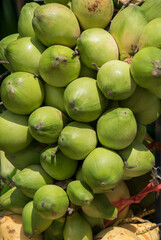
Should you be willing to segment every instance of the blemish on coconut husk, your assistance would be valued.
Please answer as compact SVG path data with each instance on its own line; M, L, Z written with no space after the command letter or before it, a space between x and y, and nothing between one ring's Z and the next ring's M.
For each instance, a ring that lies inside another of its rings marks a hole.
M16 91L12 88L11 87L10 92L14 94L15 92Z
M46 161L47 156L45 153L44 158Z
M9 85L12 84L12 81L9 81L8 83Z
M20 79L16 82L21 83L23 83L23 81L24 80Z
M107 90L107 95L111 96L112 94L112 90Z
M11 234L15 233L15 229L11 229L13 230L9 230L8 233Z
M42 127L40 126L45 125L45 122L42 122L38 124L35 126L36 131L37 131Z
M71 107L73 107L74 109L75 105L75 101L74 100L70 103Z
M101 7L102 3L101 4L101 0L96 0L95 2L91 4L89 1L87 6L86 6L89 12L97 12L95 11L99 12L102 11L98 8Z
M45 203L43 202L41 202L41 206L44 207L45 205Z

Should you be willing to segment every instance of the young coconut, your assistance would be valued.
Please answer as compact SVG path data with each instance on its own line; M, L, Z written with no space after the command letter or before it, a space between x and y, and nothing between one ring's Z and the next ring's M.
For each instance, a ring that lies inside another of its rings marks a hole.
M49 47L49 46L58 44L70 47L72 47L76 45L76 41L80 34L80 29L78 21L76 17L72 11L67 7L57 3L52 3L50 4L45 4L38 7L34 12L34 17L32 22L34 30L38 39L46 46Z
M108 101L103 95L97 86L96 80L91 78L86 77L82 77L75 80L68 85L65 90L64 95L64 100L65 108L69 116L74 120L82 122L90 122L96 120L103 112L106 108Z
M105 62L112 60L117 60L118 58L118 47L116 42L110 33L103 29L99 28L92 28L84 31L82 33L78 39L77 40L77 47L81 57L82 62L88 67L92 69L97 70L97 68L102 66Z
M104 29L110 22L112 18L114 10L113 1L111 0L102 0L100 1L96 0L92 0L88 2L86 0L82 0L76 1L78 0L72 0L71 4L71 8L74 13L78 19L80 24L81 28L85 30L85 29L94 28L102 28Z
M5 107L12 112L18 114L23 115L27 115L29 114L39 107L40 107L43 101L44 97L44 90L42 82L37 78L33 76L34 75L29 73L23 72L15 72L6 77L3 81L1 85L1 98Z
M27 37L23 37L9 43L5 49L5 55L11 66L14 72L26 72L39 74L39 61L42 53L45 49L45 47L35 38Z

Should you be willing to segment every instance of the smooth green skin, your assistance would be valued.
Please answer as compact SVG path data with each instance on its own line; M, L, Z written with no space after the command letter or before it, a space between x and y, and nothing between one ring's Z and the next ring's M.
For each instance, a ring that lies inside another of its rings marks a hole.
M71 182L70 182L67 187L67 194L70 200L74 205L83 206L88 206L92 202L94 198L92 192L89 187L85 186L80 180L75 180Z
M34 15L34 11L37 7L41 6L37 3L35 2L29 2L31 3L26 3L22 8L19 16L18 23L18 31L21 37L36 37L35 34L32 24L32 20Z
M126 161L129 166L136 166L133 168L125 168L123 179L125 180L131 178L140 176L150 171L154 165L155 163L155 157L149 149L143 144L137 141L134 141L131 145L126 148L119 151L120 156L122 157L124 161Z
M151 106L153 106L157 100L159 101L156 96L146 89L141 87L137 85L135 92L128 98L125 100L119 102L119 106L122 107L126 108L130 108L134 114L140 113L150 108L152 112L152 110Z
M22 217L23 231L26 237L31 238L33 238L37 236L41 233L45 231L52 223L52 220L48 220L43 218L38 214L36 212L33 206L33 201L30 201L30 202L26 204L24 208L22 213Z
M16 174L17 170L13 164L12 166L12 164L7 158L5 155L6 154L2 151L0 151L0 169L1 177L4 179L11 181L12 177Z
M137 132L134 140L139 142L142 143L145 137L147 130L146 129L146 125L143 124L137 121Z
M24 72L15 72L6 77L3 81L1 85L1 98L5 107L12 112L18 114L23 115L27 115L29 114L42 105L44 97L44 88L42 82L32 74Z
M14 187L13 187L1 196L0 197L0 210L5 210L12 211L14 213L18 214L22 214L23 209L26 204L30 201L30 198L29 198L22 193L18 188Z
M13 70L13 72L26 72L39 74L39 63L41 55L45 49L45 47L35 38L28 37L25 37L18 39L8 44L5 50L5 55L11 66Z
M66 213L69 203L68 197L66 193L61 187L54 185L46 185L37 190L37 191L34 196L33 202L34 206L36 212L45 219L52 220L53 220L57 219L61 217Z
M83 163L82 168L83 179L84 179L86 183L90 186L94 193L101 193L106 192L110 189L112 189L122 178L124 171L124 165L122 160L120 156L115 152L111 150L101 147L97 147L99 148L94 149L86 158Z
M102 113L106 108L108 104L108 100L106 99L98 88L97 85L96 80L91 78L86 77L82 77L75 80L68 85L65 90L64 95L64 100L65 108L69 116L74 120L82 122L90 122L96 120Z
M0 142L0 150L1 150L8 153L15 153L22 150L28 146L31 142L33 138L32 137L29 131L28 124L28 116L19 115L12 113L8 110L7 110L0 114L0 137L1 135Z
M72 11L67 7L57 3L52 3L50 4L42 5L36 9L34 13L34 17L32 22L34 30L38 39L46 46L48 47L52 45L58 44L70 47L72 47L76 45L76 41L80 34L80 29L78 21L76 17Z
M58 147L48 147L42 151L40 157L40 161L41 165L46 172L53 178L57 180L65 180L71 178L74 174L76 170L78 164L77 161L75 161L69 158L60 151L59 152Z
M69 3L69 0L44 0L44 2L45 4L50 3L57 3L61 4L66 5Z
M161 17L153 20L148 23L143 30L139 40L139 44L138 45L140 51L143 48L151 46L159 48L161 48L161 41L160 43L161 35L161 31L160 27L161 23Z
M29 118L28 125L29 123L29 130L31 134L36 140L40 142L49 144L51 143L55 143L57 140L59 136L60 132L67 123L67 117L59 110L53 107L48 106L44 106L37 109L33 112L31 114Z
M150 124L158 119L161 113L161 103L160 99L156 99L156 101L147 108L143 111L136 114L135 115L136 120L145 125L146 125Z
M80 212L81 216L83 216L85 218L90 225L92 229L92 232L95 234L99 232L106 227L104 227L104 222L103 218L93 218L89 216L82 211L82 208Z
M16 34L12 34L7 36L0 41L0 60L3 61L7 61L7 59L5 55L5 49L9 43L17 39L18 39L19 35L18 33L14 33ZM3 64L4 67L11 72L13 71L13 70L10 64Z
M72 0L71 4L71 8L74 13L78 19L80 24L81 28L85 30L85 29L94 28L103 28L103 29L108 25L111 20L113 15L114 9L113 1L111 0L102 0L100 1L92 0L88 2L85 0Z
M124 148L131 144L135 137L137 132L137 127L136 120L132 111L128 108L112 108L108 110L98 119L97 124L97 132L98 138L100 142L103 146L117 150L123 149Z
M64 46L59 45L55 45L46 49L43 53L40 59L39 67L39 71L41 76L44 80L44 81L52 86L57 87L64 87L68 85L68 84L79 76L81 65L78 56L73 56L74 52L71 48Z
M112 35L105 30L100 28L92 28L86 30L82 32L81 36L77 39L77 45L81 58L81 59L85 65L91 69L97 70L96 69L96 67L91 64L96 64L98 68L99 67L100 67L106 62L112 60L117 60L118 58L118 47Z
M44 231L44 240L64 240L63 235L63 231L65 223L65 219L66 221L65 217L64 217L54 220L48 229Z
M51 106L56 108L65 113L66 113L66 112L64 104L64 94L65 88L59 87L55 87L50 85L46 83L44 86L45 91L45 95L44 102L46 106Z
M81 70L79 75L79 79L81 77L90 77L96 79L97 71L93 69L88 68L81 60Z
M72 122L70 123L64 127L59 136L58 140L58 144L61 151L67 156L74 160L81 160L85 158L97 145L97 138L96 133L93 127L92 128L89 124L77 122Z
M41 187L47 184L51 184L53 183L53 179L46 173L40 165L30 165L22 170L14 176L13 177L12 179L16 186L27 196L31 198L33 198L36 191Z
M64 239L65 240L76 240L74 239L81 240L93 240L93 234L90 226L86 220L77 212L76 212L71 215L72 216L67 216L67 217L63 233Z
M46 145L44 146L35 141L32 141L32 143L24 149L18 152L14 153L5 153L5 155L10 162L18 169L22 170L28 166L31 165L40 165L40 154Z
M136 83L135 82L132 78L130 74L129 65L128 63L118 60L111 60L102 65L98 72L97 77L97 83L104 96L108 99L115 100L119 100L126 99L131 96L134 92L136 87Z
M161 85L159 86L158 86L152 89L147 89L158 98L161 99Z
M104 194L95 194L94 197L94 199L89 206L82 206L82 209L84 213L91 217L96 218L101 218L109 220L113 220L113 219L117 218L117 214L118 212L117 208L112 205L108 199Z
M157 66L161 66L161 63L159 62L161 59L161 49L154 47L147 47L145 48L144 48L135 54L130 65L130 71L134 80L135 80L138 85L144 88L151 90L161 86L161 70L157 68L159 67Z
M141 9L144 11L146 18L149 22L154 19L157 18L161 17L161 2L160 0L156 0L150 1L152 0L147 0L141 5Z
M119 12L113 19L110 26L110 32L113 37L116 41L118 45L120 54L126 54L124 53L134 54L137 48L140 36L144 28L147 23L144 13L140 7L139 6L131 5Z

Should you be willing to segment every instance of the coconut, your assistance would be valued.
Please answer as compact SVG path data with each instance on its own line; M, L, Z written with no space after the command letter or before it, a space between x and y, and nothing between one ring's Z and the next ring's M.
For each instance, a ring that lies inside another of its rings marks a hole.
M106 62L110 60L117 60L118 58L118 48L116 42L110 33L103 29L97 28L92 28L86 30L82 32L81 36L77 39L77 45L79 53L80 53L81 59L86 66L92 69L96 70L96 67L100 67Z
M3 61L7 61L7 59L5 55L5 49L9 43L17 39L18 39L19 35L18 33L14 33L16 34L12 34L7 36L0 41L0 60ZM3 64L4 67L11 72L13 71L13 70L10 64Z
M28 116L17 115L17 114L12 113L8 110L7 110L0 114L0 137L1 135L0 142L0 150L2 150L9 153L14 153L22 150L28 146L31 142L33 138L29 132L28 123Z
M77 38L79 37L80 33L80 29L78 21L76 17L72 11L67 7L57 3L52 3L50 4L42 5L37 8L34 12L34 17L32 22L34 30L38 39L46 46L50 47L49 46L57 44L64 45L70 47L71 47L75 46Z
M85 30L85 29L92 28L102 28L104 29L109 23L110 22L113 15L114 10L113 1L111 0L99 0L101 1L96 0L92 0L88 2L86 0L82 0L76 1L78 0L72 0L71 6L72 10L78 19L80 24L81 28Z
M39 67L39 71L41 76L44 80L44 81L53 86L58 87L64 87L68 85L68 84L79 76L81 66L80 63L78 56L73 56L74 51L68 47L59 45L55 45L46 49L43 53L40 59Z
M32 75L32 74L24 72L15 72L6 77L3 81L1 87L1 98L5 107L12 112L17 114L24 115L30 114L33 111L39 107L40 107L43 101L44 97L44 90L42 82L37 78Z
M147 0L141 5L141 9L143 10L147 20L150 21L156 18L157 18L161 17L161 0L156 0L150 1L152 0Z
M82 77L75 80L68 85L65 90L64 95L64 100L65 108L69 116L74 120L82 122L90 122L95 120L102 114L106 107L108 103L108 101L103 95L97 86L96 80L91 78L86 77Z
M118 45L120 54L127 54L127 53L131 54L135 54L139 40L141 34L144 28L147 23L147 21L143 11L139 6L131 5L119 12L113 19L110 26L110 32L116 41Z
M24 38L20 38L9 43L5 49L5 55L11 66L14 72L26 72L39 74L39 61L42 53L45 49L45 48L36 38L26 37L22 37Z
M37 3L35 2L29 2L31 3L27 3L22 7L18 20L18 31L21 37L35 37L35 33L32 26L32 20L34 15L34 11L37 7L41 6Z
M136 83L135 82L132 78L130 74L129 66L130 65L125 62L118 60L111 60L102 65L98 72L97 77L97 83L100 89L104 95L107 99L116 100L120 100L125 99L131 96L134 92L136 87Z

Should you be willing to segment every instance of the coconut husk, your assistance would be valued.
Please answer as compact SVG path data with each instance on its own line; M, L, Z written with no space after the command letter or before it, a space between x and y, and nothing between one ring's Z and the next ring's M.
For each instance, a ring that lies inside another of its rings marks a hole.
M17 214L14 214L12 215L0 217L0 240L28 240L30 239L26 237L23 232L22 221L22 216ZM43 236L41 235L38 236L31 239L33 240L43 240Z

